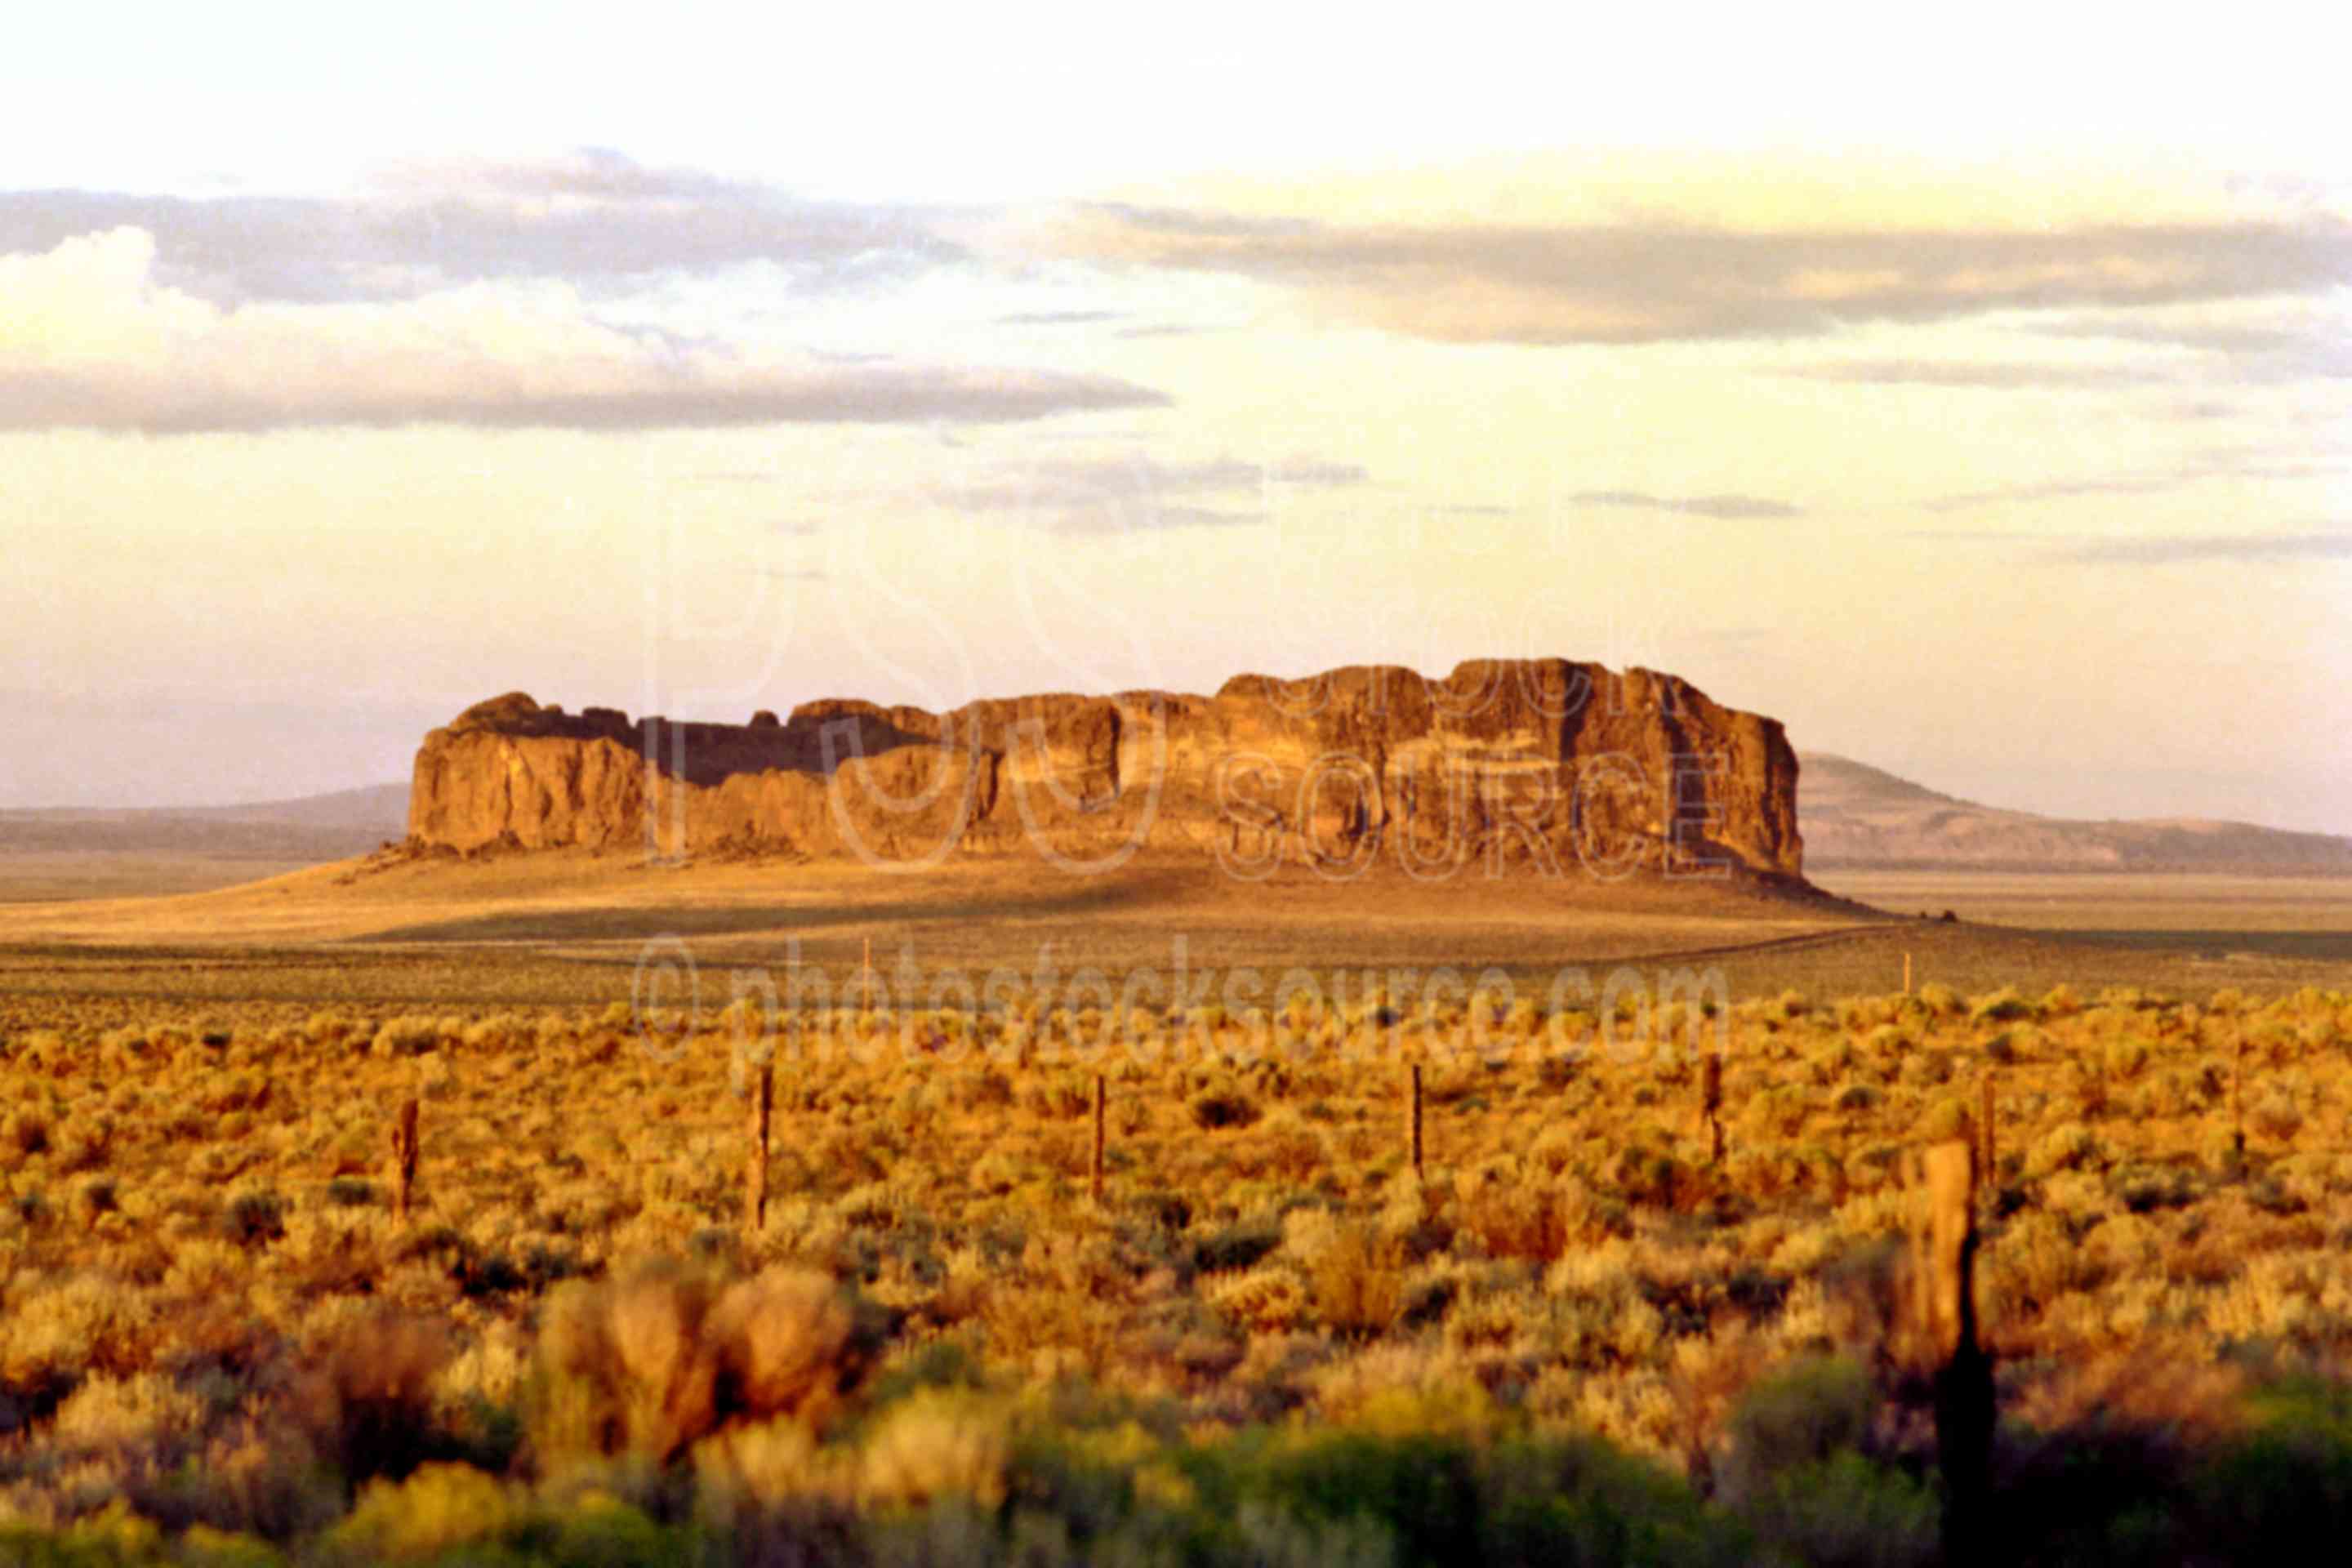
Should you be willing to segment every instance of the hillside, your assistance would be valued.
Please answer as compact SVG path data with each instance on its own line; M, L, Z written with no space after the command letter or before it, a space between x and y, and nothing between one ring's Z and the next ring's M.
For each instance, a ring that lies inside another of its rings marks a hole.
M382 784L295 799L234 805L100 809L67 807L0 810L0 855L137 855L282 862L318 862L363 855L405 834L407 785Z
M2091 821L2059 818L1981 805L1942 794L1864 763L1826 753L1800 752L1799 811L1808 870L1843 868L2156 871L2352 874L2352 839L2198 818Z

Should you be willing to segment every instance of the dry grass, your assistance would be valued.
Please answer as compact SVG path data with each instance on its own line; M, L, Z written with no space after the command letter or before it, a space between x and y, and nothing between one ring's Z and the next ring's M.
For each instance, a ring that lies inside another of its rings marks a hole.
M0 1506L60 1527L125 1498L147 1519L306 1541L332 1525L362 1553L391 1552L412 1520L431 1542L522 1531L571 1486L764 1531L810 1508L832 1521L965 1500L1006 1510L1066 1387L1158 1414L1084 1426L1118 1471L1198 1503L1203 1457L1271 1426L1613 1443L1722 1499L1778 1541L1827 1529L1750 1450L1780 1428L1734 1420L1756 1381L1832 1356L1865 1372L1870 1409L1822 1442L1916 1465L1926 1414L1885 1368L1905 1147L1974 1130L1981 1073L1996 1068L1998 1150L1979 1268L1980 1306L2020 1446L2003 1460L2023 1488L2050 1468L2052 1433L2088 1443L2107 1384L2154 1364L2177 1375L2132 1381L2147 1466L2237 1431L2250 1369L2343 1365L2352 1341L2352 998L2343 987L2147 989L2027 969L1975 985L1939 963L1981 935L1899 925L1853 950L1920 956L1917 994L1790 984L1824 958L1801 951L1732 990L1721 1165L1708 1165L1685 1050L1604 1051L1591 1013L1459 996L1394 1017L1370 999L1277 1017L1144 1007L1141 1053L1107 1050L1117 1018L1014 992L986 1011L811 1014L779 1055L768 1223L743 1234L740 1016L631 1018L612 963L512 949L15 950L0 1019ZM422 1101L425 1155L412 1224L388 1215L384 1128L408 1095ZM1401 1148L1400 1053L1423 1064L1428 1163L1416 1174ZM1109 1184L1102 1206L1086 1202L1092 1075L1109 1082ZM1853 1508L1900 1535L1916 1522L1917 1490L1846 1475L1819 1484L1884 1486ZM1339 941L1314 894L1268 926L1276 954ZM1392 934L1485 952L1471 905ZM1142 948L1139 922L1066 960ZM1788 1420L1846 1396L1822 1373ZM2230 1088L2244 1041L2243 1152Z

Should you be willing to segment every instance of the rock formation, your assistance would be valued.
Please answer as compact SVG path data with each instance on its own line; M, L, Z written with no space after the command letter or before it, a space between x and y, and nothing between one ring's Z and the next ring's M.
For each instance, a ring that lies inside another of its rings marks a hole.
M803 704L782 724L764 710L748 725L683 723L591 707L575 717L517 692L479 704L426 737L415 762L408 831L420 845L469 850L489 844L644 849L668 857L739 850L916 867L956 857L1031 857L1075 872L1105 870L1136 858L1212 858L1235 876L1261 876L1288 864L1342 878L1381 865L1435 879L1483 862L1570 874L1800 877L1796 758L1777 721L1721 707L1676 677L1551 659L1466 662L1442 680L1394 667L1346 668L1298 681L1237 676L1213 697L1146 691L981 700L944 714L836 699Z

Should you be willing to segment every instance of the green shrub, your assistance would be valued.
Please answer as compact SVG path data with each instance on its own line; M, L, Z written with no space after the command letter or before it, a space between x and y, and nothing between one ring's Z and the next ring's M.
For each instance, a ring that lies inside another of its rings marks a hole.
M1748 1390L1728 1421L1729 1452L1718 1476L1725 1497L1738 1507L1766 1497L1782 1479L1861 1447L1869 1433L1878 1396L1867 1373L1858 1363L1841 1355L1802 1359Z
M2022 996L2014 987L2005 987L1996 992L1976 999L1970 1012L1971 1020L1977 1023L2021 1021L2033 1019L2037 1014L2034 1005Z
M2352 1523L2352 1388L2314 1380L2268 1389L2251 1400L2253 1429L2200 1468L2189 1490L2210 1549L2242 1562L2282 1562L2312 1558L2320 1542L2341 1542Z
M1850 1450L1779 1475L1761 1495L1749 1499L1741 1512L1762 1541L1783 1548L1792 1560L1820 1568L1889 1568L1936 1562L1940 1552L1938 1509L1935 1494L1925 1481Z

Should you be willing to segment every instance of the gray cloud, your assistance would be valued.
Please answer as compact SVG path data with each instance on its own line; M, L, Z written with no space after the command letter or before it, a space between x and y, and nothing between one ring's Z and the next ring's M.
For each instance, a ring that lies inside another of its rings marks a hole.
M1243 275L1298 288L1390 330L1440 341L1566 344L1821 334L1846 322L1926 322L1999 310L2142 307L2320 290L2352 278L2352 225L2323 215L2296 221L2087 226L2052 231L1964 230L1760 232L1675 223L1427 228L1247 218L1220 213L1098 205L1084 208L1055 242L1074 252L1151 265Z
M1228 457L1189 463L1164 462L1138 454L1124 458L1042 460L930 493L943 504L971 512L1024 512L1061 531L1106 532L1138 528L1237 525L1265 521L1262 512L1214 509L1199 504L1199 498L1247 495L1270 483L1315 488L1346 487L1368 481L1362 466L1302 458L1263 465Z
M1667 497L1630 490L1582 491L1568 498L1573 503L1595 506L1670 511L1721 520L1787 519L1802 515L1801 508L1771 499L1736 494Z
M2095 496L2143 494L2167 490L2187 481L2190 476L2182 473L2159 476L2128 476L2036 483L1955 494L1926 502L1926 510L1945 512L1999 503L2028 503Z
M1106 310L1068 310L1011 312L998 316L996 320L999 324L1018 325L1044 325L1094 324L1120 319L1123 313Z
M1213 493L1254 489L1268 482L1322 487L1360 484L1369 477L1360 465L1299 460L1264 465L1226 458L1191 463L1165 463L1139 455L1128 458L1062 459L1037 462L939 494L967 510L1051 509L1070 505L1115 505L1124 502L1149 502L1162 495Z
M2034 325L2032 330L2047 336L2150 344L2178 348L2219 360L2221 363L2201 368L2210 377L2240 382L2268 383L2352 377L2352 336L2342 321L2306 312L2290 320L2270 323L2188 321L2102 314Z
M1134 530L1157 530L1200 527L1239 527L1261 525L1265 520L1260 515L1191 505L1163 503L1131 512L1114 512L1079 508L1060 513L1051 523L1052 531L1071 534L1122 533Z
M2256 534L2216 534L2102 540L2083 543L2048 559L2059 563L2141 565L2201 562L2260 564L2313 561L2352 560L2352 529L2319 532L2277 532Z
M730 182L696 172L646 169L612 153L593 152L540 163L453 163L397 168L355 196L336 198L233 195L205 200L81 190L0 192L0 254L44 252L76 236L129 226L157 237L156 281L222 306L265 300L304 303L402 299L470 282L558 276L594 294L666 272L710 272L757 262L783 268L796 288L851 288L958 260L966 252L940 231L954 216L946 210L810 201L765 186Z
M1799 367L1784 373L1811 379L1875 384L1924 384L1965 388L2116 388L2179 384L2183 378L2175 371L2152 367L2086 365L2030 362L1956 362L1891 358L1847 361Z
M398 300L215 304L159 281L161 247L146 230L121 227L66 239L46 252L0 254L0 309L27 311L53 330L0 343L0 430L85 427L162 434L427 424L604 430L748 426L788 422L947 423L1026 420L1064 412L1165 405L1164 395L1108 376L1015 367L909 363L877 354L752 352L646 324L616 324L571 289L520 282L481 284Z
M2084 533L2028 534L1991 530L1913 530L1906 537L1940 542L1974 543L2021 547L2022 560L2034 564L2147 565L2201 562L2255 564L2352 559L2352 529L2316 531L2278 531L2260 533L2125 536Z
M2342 464L2299 456L2283 459L2275 447L2213 447L2162 472L2101 476L1995 488L1937 498L1923 503L1927 511L1942 513L1993 504L2033 503L2094 497L2160 493L2194 483L2217 479L2301 479L2327 477L2341 471Z
M2071 339L2091 339L2166 345L2230 354L2270 353L2299 346L2309 340L2307 333L2285 328L2217 323L2177 322L2108 316L2034 323L2027 329L2040 335Z
M745 426L791 422L866 423L1020 421L1075 411L1165 405L1164 395L1116 379L1042 372L923 368L780 370L667 367L643 362L581 375L567 388L563 374L519 378L495 373L476 381L456 373L421 383L373 384L363 374L327 380L296 377L278 384L0 371L0 431L83 427L169 435L319 427L391 427L439 424L498 429L557 428L588 431Z

